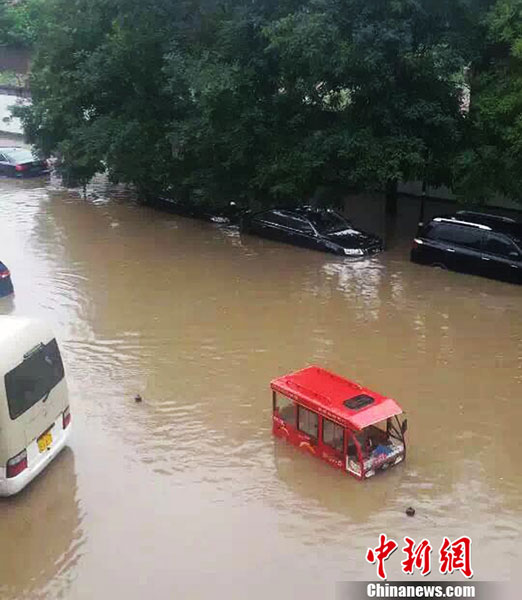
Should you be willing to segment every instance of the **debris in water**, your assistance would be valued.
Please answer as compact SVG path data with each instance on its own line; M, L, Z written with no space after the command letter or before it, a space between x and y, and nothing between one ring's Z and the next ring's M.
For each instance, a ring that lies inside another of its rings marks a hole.
M413 507L408 507L405 512L407 516L412 517L414 516L416 511L415 510Z
M137 403L141 403L142 402L142 398L140 394L137 394L134 399L135 399L136 404Z

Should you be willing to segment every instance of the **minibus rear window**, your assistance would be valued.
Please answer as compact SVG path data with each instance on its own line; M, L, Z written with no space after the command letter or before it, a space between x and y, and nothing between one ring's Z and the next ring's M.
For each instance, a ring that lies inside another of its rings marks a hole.
M23 362L5 375L5 384L10 416L13 421L50 393L50 391L64 378L64 369L57 343L55 339L47 344L41 344L24 356Z

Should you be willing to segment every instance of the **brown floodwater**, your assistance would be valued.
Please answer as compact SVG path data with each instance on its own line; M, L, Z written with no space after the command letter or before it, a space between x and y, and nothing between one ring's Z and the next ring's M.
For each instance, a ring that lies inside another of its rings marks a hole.
M407 256L417 211L404 202L397 224L388 229L389 250L368 262L350 263L336 257L239 235L236 230L156 211L130 202L125 193L93 184L86 199L46 182L0 180L0 258L12 271L16 297L0 302L0 313L43 317L53 326L61 345L70 388L74 429L69 448L20 496L0 501L0 599L35 598L91 599L96 598L333 598L336 581L375 579L375 567L364 562L367 547L376 546L381 531L400 542L405 535L433 542L435 560L442 537L472 536L475 579L516 581L521 559L522 477L519 427L522 422L522 294L521 287L410 264ZM397 399L409 414L409 454L405 463L363 484L271 437L270 379L314 362ZM401 579L399 552L386 563L390 579ZM410 519L403 512L411 504L418 513ZM143 396L143 404L133 402L136 392Z

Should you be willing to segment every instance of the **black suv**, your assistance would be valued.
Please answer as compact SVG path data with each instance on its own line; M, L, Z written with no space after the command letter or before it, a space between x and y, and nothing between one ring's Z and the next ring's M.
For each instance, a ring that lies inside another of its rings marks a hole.
M354 228L348 220L334 211L330 210L307 208L289 209L273 209L254 214L247 214L242 217L241 227L244 232L251 233L276 240L312 249L324 251L352 258L360 258L372 255L383 250L383 240L376 235L364 232Z
M516 283L522 283L522 224L505 217L468 211L460 211L453 215L435 217L426 225L421 227L413 243L410 259L415 262L465 272Z

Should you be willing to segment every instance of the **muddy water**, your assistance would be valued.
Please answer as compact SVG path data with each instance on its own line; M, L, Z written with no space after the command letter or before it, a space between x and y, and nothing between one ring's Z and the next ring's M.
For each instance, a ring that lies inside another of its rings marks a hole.
M516 580L522 553L520 534L522 491L519 426L522 421L522 291L511 285L409 264L408 225L417 216L405 214L405 234L395 231L388 252L367 263L351 264L330 256L239 235L236 231L138 207L100 186L94 186L87 201L38 181L0 182L0 258L12 269L17 298L0 304L2 313L40 316L52 324L61 343L72 396L74 432L69 449L19 497L0 502L0 595L1 599L46 598L306 598L333 598L335 581L375 578L375 568L364 563L365 552L383 531L400 542L404 535L432 540L435 559L442 537L472 536L474 568L476 579ZM315 362L397 398L409 413L409 456L405 464L362 484L272 439L270 431L270 378ZM391 579L401 578L399 552L386 563ZM418 511L412 520L403 513L410 504ZM145 400L137 406L132 399L139 391Z

